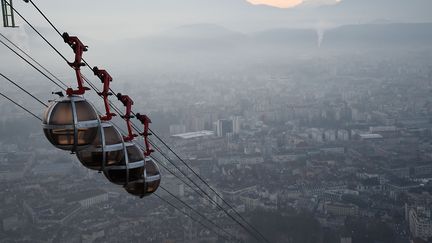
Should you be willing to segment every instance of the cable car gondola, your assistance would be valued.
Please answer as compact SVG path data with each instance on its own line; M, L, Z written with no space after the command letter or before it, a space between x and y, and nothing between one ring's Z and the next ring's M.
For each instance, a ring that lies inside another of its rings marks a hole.
M78 87L76 90L68 87L65 98L61 92L56 93L61 97L54 101L46 110L43 121L43 129L46 137L54 146L60 149L76 152L84 149L91 145L96 137L100 125L100 121L94 107L80 95L84 95L86 90L91 90L87 87L83 86L83 78L80 71L80 67L83 66L82 59L83 52L87 51L87 47L75 36L69 36L68 32L62 35L65 42L68 43L75 53L75 58L73 62L67 62L75 71Z
M74 152L82 150L86 148L92 144L97 135L100 124L100 121L93 106L81 96L72 95L64 97L61 97L53 102L46 110L43 119L43 125L44 134L51 144L60 149Z
M149 158L146 158L145 165L145 170L142 177L139 180L128 183L129 184L125 186L125 190L129 193L135 196L142 198L146 196L150 195L155 192L158 188L160 184L161 179L161 175L159 169L157 165L154 161Z
M111 123L107 122L102 122L96 138L90 147L87 148L78 152L77 153L77 157L82 164L89 169L102 171L105 166L119 163L123 159L124 155L124 145L122 137L115 127Z

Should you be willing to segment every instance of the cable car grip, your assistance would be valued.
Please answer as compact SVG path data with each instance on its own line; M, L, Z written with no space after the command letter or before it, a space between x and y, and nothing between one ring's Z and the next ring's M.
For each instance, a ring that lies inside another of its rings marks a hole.
M132 110L132 106L134 103L132 99L128 96L127 95L123 95L120 93L119 93L115 96L117 96L118 100L122 102L122 103L126 108L126 110L125 115L121 115L121 116L126 122L128 131L128 135L126 136L124 136L124 141L127 142L132 141L135 137L139 136L132 132L132 128L130 119L135 117L132 114L131 116Z
M152 151L153 153L154 151L150 146L149 139L147 138L153 134L149 133L149 125L151 122L150 118L146 115L141 115L140 113L136 113L136 118L144 125L144 129L142 134L141 132L140 135L144 137L144 140L146 149L144 152L144 154L146 157L151 155Z
M111 112L110 110L110 106L108 97L112 95L110 91L110 83L113 80L109 73L105 70L97 68L96 66L92 69L94 74L95 75L100 79L103 84L103 88L102 92L98 92L98 95L103 97L106 114L105 116L101 116L100 119L103 121L110 121L114 115L115 117L116 115L117 114Z
M86 90L90 90L90 88L86 87L85 88L83 84L83 80L80 69L81 67L86 65L82 62L82 58L83 52L84 52L88 50L88 46L84 45L79 39L79 38L75 36L71 36L66 32L64 32L62 36L65 43L67 43L73 50L75 54L74 62L71 62L67 61L67 62L75 71L78 84L78 89L76 90L71 89L73 88L68 88L66 92L68 96L75 95L82 95L84 94Z

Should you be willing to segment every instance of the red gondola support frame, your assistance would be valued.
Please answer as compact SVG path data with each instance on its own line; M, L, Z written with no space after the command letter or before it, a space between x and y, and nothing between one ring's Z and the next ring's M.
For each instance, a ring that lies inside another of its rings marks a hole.
M110 109L110 105L108 97L112 95L110 91L110 83L113 80L109 73L105 70L99 68L95 66L92 70L93 70L94 74L95 75L100 79L103 84L103 87L102 92L98 92L98 95L103 97L105 109L106 113L105 116L100 116L101 121L110 121L116 114L111 112Z
M153 134L149 133L149 125L151 122L150 118L146 115L141 115L139 112L138 114L137 112L136 117L144 126L144 128L143 133L140 133L144 138L145 145L146 149L144 152L144 154L146 157L151 155L152 151L153 153L154 151L150 146L149 139L148 137Z
M70 36L66 31L62 36L65 43L67 43L73 50L75 54L74 62L67 62L75 71L78 85L78 89L75 90L71 88L67 88L66 92L68 96L77 95L82 95L84 94L86 90L90 90L90 88L84 86L80 68L86 64L82 63L82 58L83 52L84 52L88 50L88 46L86 46L80 41L78 37L74 36Z
M131 116L132 110L132 106L134 103L132 99L128 96L127 95L123 95L120 93L117 94L118 101L119 99L126 108L126 111L124 116L120 116L126 121L128 131L128 135L123 137L125 142L129 142L133 140L134 138L138 136L132 132L132 128L130 119L135 117L132 114Z

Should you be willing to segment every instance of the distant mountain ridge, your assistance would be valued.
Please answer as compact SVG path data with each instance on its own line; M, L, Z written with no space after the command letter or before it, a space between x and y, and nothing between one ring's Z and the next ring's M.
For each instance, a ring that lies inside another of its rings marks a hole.
M155 37L136 40L137 42L157 41L158 46L162 47L191 48L205 48L209 50L213 48L219 49L222 44L225 48L234 47L238 47L242 45L264 45L281 47L305 47L316 48L319 44L323 48L328 48L348 46L371 47L383 47L396 45L409 47L415 45L430 46L432 42L432 23L387 23L383 24L369 24L347 25L327 30L282 28L272 29L247 34L230 30L221 26L205 24L183 26L175 29L171 32L167 32Z
M322 43L323 47L347 45L356 46L391 46L396 45L409 47L413 47L416 45L428 46L432 47L432 23L393 23L391 24L376 24L350 25L344 26L327 31Z

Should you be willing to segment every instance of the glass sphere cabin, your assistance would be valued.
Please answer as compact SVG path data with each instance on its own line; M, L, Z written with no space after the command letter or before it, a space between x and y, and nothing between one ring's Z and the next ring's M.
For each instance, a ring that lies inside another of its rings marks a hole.
M43 130L46 137L50 142L51 144L60 149L74 152L82 150L91 145L96 138L100 124L100 121L94 108L90 103L80 96L67 96L54 101L46 110L43 119Z

